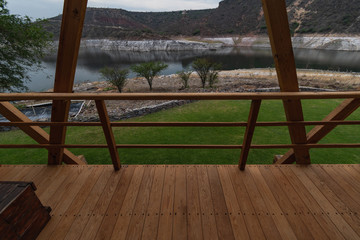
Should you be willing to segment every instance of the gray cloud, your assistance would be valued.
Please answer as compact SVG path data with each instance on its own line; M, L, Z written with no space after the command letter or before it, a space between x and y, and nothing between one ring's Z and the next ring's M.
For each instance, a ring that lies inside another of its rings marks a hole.
M216 8L221 0L143 0L145 1L123 0L120 1L116 0L89 0L88 5L90 7L98 7L121 8L132 11L169 11L189 9L197 9ZM55 16L62 13L63 4L63 0L31 0L33 1L25 0L8 0L8 7L12 14L26 15L35 18L47 18Z

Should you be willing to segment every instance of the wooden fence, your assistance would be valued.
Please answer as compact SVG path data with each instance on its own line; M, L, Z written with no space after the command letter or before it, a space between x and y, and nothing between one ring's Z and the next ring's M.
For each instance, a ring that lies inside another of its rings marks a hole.
M4 103L8 101L25 100L56 100L68 102L71 100L94 100L98 111L100 122L42 122L22 121L0 122L0 126L15 126L19 127L26 132L26 127L35 126L102 126L106 138L107 144L58 144L39 142L39 144L1 144L0 148L41 148L52 149L79 148L108 148L110 152L111 158L115 169L117 170L121 167L120 160L117 149L122 148L178 148L201 149L241 149L241 154L239 162L239 168L244 171L250 148L257 149L286 148L299 149L322 148L360 148L360 143L348 144L321 144L306 142L299 144L251 144L254 131L257 126L265 127L270 126L305 126L309 125L324 126L328 127L330 131L338 125L360 125L360 121L329 120L317 121L294 121L258 122L257 119L262 100L281 100L285 103L287 100L316 99L349 99L356 100L356 106L348 115L360 105L360 92L280 92L278 93L166 93L121 93L104 94L82 93L4 93L0 94L0 103ZM106 109L105 100L251 100L251 105L247 122L111 122ZM246 127L243 144L239 145L222 145L166 144L116 144L113 133L112 127L239 127Z

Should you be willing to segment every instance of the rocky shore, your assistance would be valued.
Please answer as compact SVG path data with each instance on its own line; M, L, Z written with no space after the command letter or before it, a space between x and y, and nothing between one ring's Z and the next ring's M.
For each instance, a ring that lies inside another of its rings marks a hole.
M184 89L181 82L180 78L175 74L164 76L160 76L154 79L153 84L153 92L243 92L266 91L278 91L278 86L275 69L242 69L240 70L224 71L220 72L218 81L213 88L201 88L201 82L196 73L192 73L189 85L189 88ZM335 72L314 70L298 70L299 83L302 91L335 91L360 90L360 74ZM106 103L110 118L113 120L118 120L140 116L188 103L190 101L145 101L140 100L136 101L107 101ZM107 82L89 82L75 85L74 92L112 93L117 92L116 88L112 86ZM76 118L71 121L98 121L97 112L94 101L87 101L80 113ZM122 92L130 93L141 92L149 92L149 88L145 79L141 78L133 78L128 81Z
M206 50L219 49L223 47L245 47L270 48L269 38L266 36L235 36L231 37L216 37L212 38L190 37L183 39L181 38L169 40L144 40L140 41L122 40L98 39L92 39L82 40L81 47L86 48L99 48L103 50L130 51L144 52L153 51L169 51ZM358 36L307 36L294 36L292 39L293 47L296 48L331 50L345 51L360 51L360 37ZM57 46L56 41L54 46Z

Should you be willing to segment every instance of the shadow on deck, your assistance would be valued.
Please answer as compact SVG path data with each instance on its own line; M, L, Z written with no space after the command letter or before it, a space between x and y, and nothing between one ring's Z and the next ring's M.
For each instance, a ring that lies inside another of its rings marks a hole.
M33 181L38 189L36 193L44 205L49 205L53 209L52 218L40 235L38 239L208 239L360 239L360 165L313 165L308 166L290 165L248 165L246 171L239 171L237 166L229 165L194 166L190 165L173 166L165 165L129 165L116 172L111 165L91 166L62 166L6 165L0 166L0 180L13 181Z

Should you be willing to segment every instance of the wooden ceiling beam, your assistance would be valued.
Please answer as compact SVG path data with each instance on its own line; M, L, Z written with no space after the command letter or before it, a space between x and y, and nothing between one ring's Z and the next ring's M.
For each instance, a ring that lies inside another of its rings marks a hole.
M262 0L263 9L267 26L270 41L278 79L279 85L282 92L299 92L299 88L294 57L292 46L287 13L285 0ZM288 99L283 101L284 108L287 120L290 121L302 121L304 120L301 102L300 100L292 100ZM306 143L306 133L305 126L288 126L292 144L302 144ZM309 149L294 149L294 153L297 163L302 164L309 164L310 162Z
M60 35L54 87L54 93L71 93L73 90L73 86L80 43L87 4L87 0L65 0L64 5L61 29ZM66 122L68 119L70 101L53 100L51 122ZM65 144L66 127L62 126L52 126L50 129L50 144ZM59 149L50 149L48 157L48 164L62 164L64 149Z

